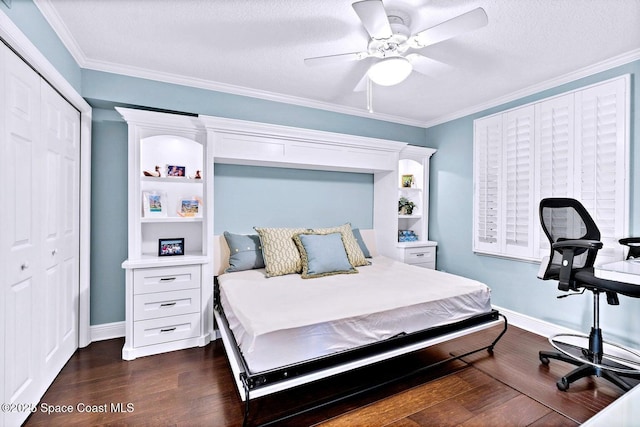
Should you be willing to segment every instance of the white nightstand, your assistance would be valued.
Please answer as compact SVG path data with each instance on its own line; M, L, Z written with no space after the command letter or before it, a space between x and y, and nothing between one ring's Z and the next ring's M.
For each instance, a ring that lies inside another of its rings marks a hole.
M397 248L398 254L398 258L405 263L425 268L436 269L436 251L437 243L430 241L422 241L420 242L399 242Z

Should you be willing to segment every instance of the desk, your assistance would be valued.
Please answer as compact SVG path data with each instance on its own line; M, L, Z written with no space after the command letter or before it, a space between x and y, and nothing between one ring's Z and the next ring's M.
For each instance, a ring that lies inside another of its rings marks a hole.
M620 397L593 417L582 424L582 427L595 427L610 426L627 427L638 426L640 418L640 408L638 404L640 401L640 386L637 386Z
M635 259L631 260L628 260L609 263L594 267L594 275L599 278L609 280L611 280L640 285L640 259Z

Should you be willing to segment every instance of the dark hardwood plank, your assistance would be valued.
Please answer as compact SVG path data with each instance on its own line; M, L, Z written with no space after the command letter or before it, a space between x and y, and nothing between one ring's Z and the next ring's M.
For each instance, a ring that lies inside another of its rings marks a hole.
M492 354L485 351L429 370L404 381L388 385L360 396L297 416L278 425L304 426L309 425L373 425L401 427L461 425L489 425L574 426L586 420L619 397L622 392L598 378L574 384L567 393L556 390L555 381L572 367L561 362L553 362L547 367L539 365L537 350L550 347L546 339L511 326ZM128 362L121 359L122 338L93 343L87 348L78 350L66 365L42 399L41 405L72 405L74 412L47 414L37 411L27 421L25 426L86 425L241 426L244 407L238 395L223 347L219 341L202 348L195 348L142 358ZM304 407L310 402L351 388L398 376L411 369L446 358L451 351L459 354L468 349L488 344L497 333L497 329L477 333L381 364L252 401L250 422L259 423ZM79 412L77 404L108 405L107 411L102 413ZM113 412L111 404L131 405L132 411Z

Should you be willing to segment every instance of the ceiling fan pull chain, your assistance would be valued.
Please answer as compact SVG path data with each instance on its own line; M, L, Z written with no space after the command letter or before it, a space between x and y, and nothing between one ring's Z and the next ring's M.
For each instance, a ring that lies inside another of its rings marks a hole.
M373 113L373 87L371 79L370 80L367 76L367 109L369 113Z

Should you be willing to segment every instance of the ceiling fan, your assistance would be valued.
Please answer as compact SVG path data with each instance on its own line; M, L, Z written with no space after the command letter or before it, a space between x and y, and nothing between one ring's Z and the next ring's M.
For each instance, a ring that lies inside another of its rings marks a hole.
M429 74L435 62L429 58L411 51L418 50L482 27L488 24L487 14L481 7L477 8L427 29L418 32L412 35L409 29L410 19L408 14L398 11L391 11L387 12L381 0L364 0L353 3L352 6L370 37L366 51L338 54L304 59L305 64L311 66L332 63L355 61L371 58L376 60L369 68L366 74L356 87L355 91L364 90L364 80L368 80L383 86L392 86L405 80L413 70L423 74Z

